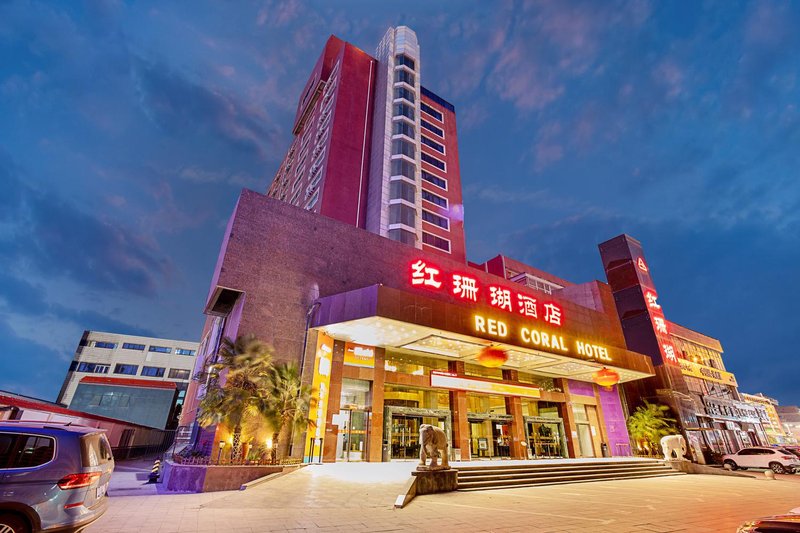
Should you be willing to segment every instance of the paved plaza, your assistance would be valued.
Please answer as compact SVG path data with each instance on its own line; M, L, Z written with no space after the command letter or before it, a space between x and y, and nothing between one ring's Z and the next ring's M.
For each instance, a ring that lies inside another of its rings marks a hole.
M782 476L777 480L698 475L575 484L474 492L458 492L417 497L405 509L394 509L393 504L415 464L409 463L367 463L314 465L243 491L196 494L157 494L152 485L137 489L135 469L126 469L111 488L109 510L99 521L88 529L88 533L157 532L218 532L222 533L317 530L340 531L447 531L624 532L645 531L660 532L683 531L689 532L734 531L740 523L756 517L783 513L800 506L800 476Z

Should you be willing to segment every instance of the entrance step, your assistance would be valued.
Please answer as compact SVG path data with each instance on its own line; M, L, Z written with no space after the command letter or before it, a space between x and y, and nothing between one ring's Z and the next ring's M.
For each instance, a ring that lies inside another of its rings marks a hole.
M686 474L674 470L662 461L654 460L637 460L633 461L612 461L541 464L519 464L506 466L497 464L481 466L458 467L458 490L480 490L545 485L615 480L682 475Z

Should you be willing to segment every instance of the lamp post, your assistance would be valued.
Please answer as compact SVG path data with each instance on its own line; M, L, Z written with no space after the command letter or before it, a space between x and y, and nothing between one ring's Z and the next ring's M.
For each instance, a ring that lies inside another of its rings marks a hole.
M218 458L217 462L219 465L221 458L221 454L226 444L227 443L223 440L220 440L218 446L219 450L218 454Z

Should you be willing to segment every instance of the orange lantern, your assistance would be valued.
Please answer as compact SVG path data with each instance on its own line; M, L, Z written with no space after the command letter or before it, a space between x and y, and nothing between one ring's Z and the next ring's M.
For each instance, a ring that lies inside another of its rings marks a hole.
M477 357L477 361L483 366L491 368L501 367L508 359L508 355L505 350L492 346L484 347Z
M620 377L618 373L605 367L604 367L593 374L593 381L597 384L601 386L610 388L611 387L619 382Z

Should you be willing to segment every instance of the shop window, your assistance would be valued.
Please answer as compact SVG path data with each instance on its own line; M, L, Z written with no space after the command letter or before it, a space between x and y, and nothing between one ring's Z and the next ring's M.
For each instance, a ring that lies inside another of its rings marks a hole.
M469 376L474 376L492 379L502 380L502 369L485 367L480 365L466 363L465 366L465 374Z
M387 384L384 389L384 406L394 406L418 408L431 409L449 409L449 391L396 386Z
M467 409L468 413L501 415L506 413L505 397L500 396L494 396L472 393L467 393Z

